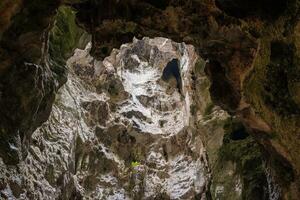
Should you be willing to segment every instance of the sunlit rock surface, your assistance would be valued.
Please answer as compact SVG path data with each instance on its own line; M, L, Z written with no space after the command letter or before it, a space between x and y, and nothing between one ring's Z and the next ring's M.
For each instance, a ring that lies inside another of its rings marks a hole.
M27 158L16 167L8 167L1 162L1 194L4 198L35 199L196 199L206 199L206 194L209 188L210 174L206 150L203 145L204 135L198 128L200 119L204 122L201 113L194 113L198 108L200 104L195 101L192 74L197 58L193 47L182 43L175 43L168 39L162 38L149 39L145 37L142 41L134 39L133 43L121 45L120 50L114 50L111 55L102 62L94 60L89 54L90 45L84 50L76 50L74 56L68 60L69 72L68 82L62 88L57 97L49 120L33 134ZM177 58L169 71L164 70L168 63ZM167 73L166 78L162 78L163 73Z

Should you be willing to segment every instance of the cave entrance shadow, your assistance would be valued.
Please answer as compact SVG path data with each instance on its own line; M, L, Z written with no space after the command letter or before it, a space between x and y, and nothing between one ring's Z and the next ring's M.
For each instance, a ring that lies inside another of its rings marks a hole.
M245 129L246 128L242 127L238 129L231 132L230 135L230 139L233 140L237 141L238 140L242 140L246 139L249 135Z
M176 87L179 91L181 94L182 88L182 83L180 69L179 64L179 60L177 59L172 59L171 61L167 63L166 67L164 68L162 76L162 80L167 81L172 80L170 79L175 78L176 80Z

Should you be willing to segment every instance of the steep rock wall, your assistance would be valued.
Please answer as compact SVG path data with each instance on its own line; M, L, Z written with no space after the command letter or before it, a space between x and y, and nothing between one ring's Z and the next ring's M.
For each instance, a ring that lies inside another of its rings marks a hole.
M88 41L79 39L84 35L84 31L79 29L75 24L75 13L69 8L65 7L61 7L56 18L56 9L60 2L53 1L46 2L32 1L15 1L14 3L7 1L2 1L0 4L1 21L4 25L0 29L0 75L1 79L0 84L0 133L1 143L0 154L6 164L16 164L26 156L28 146L33 131L48 119L58 88L66 82L67 71L65 67L65 61L72 53L76 46L81 46Z
M214 1L168 1L164 4L156 4L150 1L124 1L120 3L113 1L102 7L98 6L104 2L86 2L81 5L73 6L78 10L77 17L78 23L91 33L94 32L92 54L101 58L114 47L120 45L122 41L130 40L132 35L141 36L152 36L163 35L178 41L183 41L194 44L202 58L210 60L206 67L206 72L212 82L210 92L213 102L232 114L238 116L248 128L257 141L265 147L266 158L270 158L269 164L276 169L280 181L290 177L282 183L282 187L287 187L286 192L290 191L294 194L293 198L297 198L299 189L299 119L299 105L298 100L299 84L298 43L299 1L278 1L270 3L269 1L250 1L244 2L236 0L230 1L217 1L216 6ZM93 7L93 9L81 9L81 7ZM272 4L272 9L268 8L268 3ZM105 15L98 15L102 10ZM94 13L87 17L87 12ZM111 9L104 11L106 7Z
M284 174L278 180L285 180L282 184L287 186L286 193L292 193L292 198L297 198L299 189L299 85L299 1L295 0L283 1L259 1L219 0L215 2L211 0L167 1L160 3L153 1L136 1L132 0L118 1L42 1L13 1L3 0L0 5L0 17L1 61L1 100L1 154L7 164L14 164L19 163L21 148L28 148L30 135L49 115L55 92L64 80L64 70L52 70L44 61L47 54L47 35L53 23L56 9L63 4L71 5L78 12L76 16L77 23L92 35L92 54L100 58L107 56L111 49L131 40L134 35L138 37L147 36L165 36L178 41L183 41L194 44L202 57L210 61L206 71L212 82L210 93L213 101L231 113L238 116L251 129L251 133L264 147L269 158L270 167L280 169L275 174ZM61 72L56 76L57 71Z
M191 87L192 77L197 56L192 46L176 43L164 38L134 40L132 44L123 44L119 50L114 50L111 55L100 62L89 55L90 45L84 50L76 50L74 55L68 60L69 72L68 81L59 92L56 99L49 119L32 136L28 154L24 161L14 167L1 163L1 197L6 198L31 199L193 199L205 199L209 192L210 172L206 152L203 144L204 138L200 131L196 129L196 121L190 110L194 101L195 90ZM172 74L166 81L162 78L165 67L173 59L178 59L178 68L182 87L179 90L176 79ZM203 116L198 112L199 117Z

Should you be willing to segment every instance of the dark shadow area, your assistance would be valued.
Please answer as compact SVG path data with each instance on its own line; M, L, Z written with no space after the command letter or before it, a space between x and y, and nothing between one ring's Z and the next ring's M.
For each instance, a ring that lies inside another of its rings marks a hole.
M294 57L294 53L296 47L292 44L281 41L273 41L271 44L271 49L270 62L266 68L266 72L268 79L264 81L264 94L263 98L267 106L271 109L275 111L279 114L284 116L299 115L300 113L300 109L295 100L292 93L291 94L292 89L297 87L294 80L299 80L299 71L297 66L297 62Z
M179 66L179 60L177 59L172 59L167 65L164 69L163 71L162 78L164 81L168 81L172 78L175 78L176 80L176 88L178 88L178 89L181 94L182 88L182 84L180 71Z
M242 17L255 16L263 18L274 19L275 19L286 10L287 6L287 1L285 0L216 0L216 4L220 9L225 11L228 15L231 15L235 17Z
M165 1L157 0L148 0L144 1L155 7L161 9L165 9L169 4L169 0L163 0Z
M209 90L211 95L212 100L215 104L220 106L228 112L230 113L234 113L238 106L240 101L241 97L240 93L233 87L235 87L233 82L226 76L226 70L218 61L214 60L210 60L206 65L204 70L206 74L209 78L211 82L211 85Z
M230 135L230 139L233 140L241 140L246 139L249 135L245 129L246 128L242 127L238 129L231 132Z
M254 200L268 200L269 196L267 176L265 172L264 163L264 155L261 151L261 147L247 131L247 129L238 119L234 118L230 118L225 121L223 128L224 128L223 144L219 151L219 164L222 169L224 163L230 161L235 164L237 169L236 173L240 175L242 183L242 188L241 199Z

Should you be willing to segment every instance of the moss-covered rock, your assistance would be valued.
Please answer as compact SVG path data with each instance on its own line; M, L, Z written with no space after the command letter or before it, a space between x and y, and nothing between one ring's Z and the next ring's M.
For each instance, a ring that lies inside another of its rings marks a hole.
M247 132L244 126L239 122L234 119L229 118L224 125L225 134L223 140L223 144L219 151L219 157L217 162L213 169L212 180L212 192L214 199L244 199L250 200L269 199L267 178L265 172L263 160L263 155L260 150L259 146L251 136ZM219 189L223 188L221 192Z
M57 72L59 72L59 68L63 68L65 64L67 58L71 56L76 48L84 48L87 43L90 39L89 35L82 29L78 27L75 21L75 12L70 7L62 6L58 9L54 25L49 34L49 54L51 59L53 63L52 68Z
M257 118L261 117L271 128L267 135L259 133L254 135L257 140L264 145L265 149L269 154L270 160L278 160L270 165L276 168L280 168L285 170L275 170L280 178L277 178L283 189L284 193L288 194L296 191L300 192L299 184L299 174L300 164L299 155L300 151L299 146L299 141L296 135L299 135L300 123L299 101L298 98L300 90L299 86L300 78L299 80L300 69L299 60L300 56L299 51L299 39L296 10L299 8L299 1L288 1L288 7L285 11L282 17L281 17L271 24L265 23L260 25L256 24L247 24L254 30L258 30L255 32L260 32L260 48L256 58L253 64L253 69L245 80L243 89L247 100L255 111ZM290 198L297 198L295 194ZM295 178L284 178L292 176Z
M1 8L10 13L6 13L9 21L5 21L5 26L1 33L0 44L0 74L1 78L0 85L0 104L1 108L0 123L0 136L1 134L0 154L6 164L17 164L26 154L28 145L32 132L39 126L46 121L50 113L56 92L60 86L66 82L67 72L65 67L65 60L72 54L75 47L81 42L80 38L84 32L75 25L75 15L73 11L66 7L59 8L57 17L55 19L56 11L61 2L57 1L45 1L35 0L33 1L27 1L22 4L22 8L18 8L20 1L14 1L8 4L4 2L5 5L1 4ZM0 17L3 23L3 16L1 13ZM51 30L55 20L57 22ZM48 36L50 30L50 41Z

